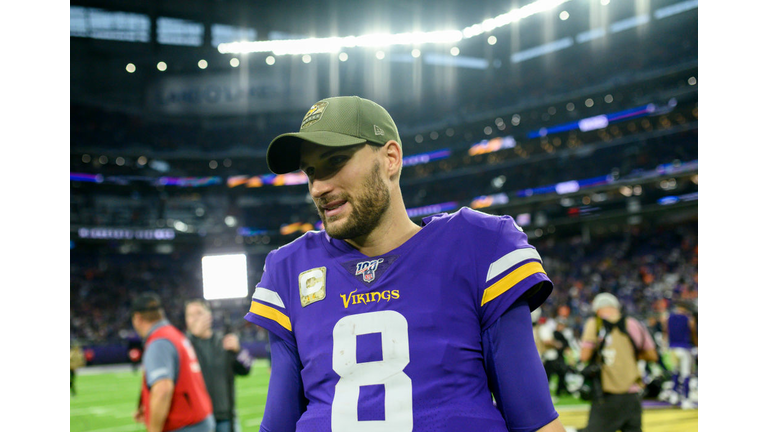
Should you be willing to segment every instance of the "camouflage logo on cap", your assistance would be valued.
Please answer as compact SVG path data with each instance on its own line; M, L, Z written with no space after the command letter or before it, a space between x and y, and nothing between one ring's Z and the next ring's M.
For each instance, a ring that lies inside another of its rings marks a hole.
M302 121L300 130L310 126L318 121L322 116L325 110L328 105L328 102L322 101L313 105L307 113Z

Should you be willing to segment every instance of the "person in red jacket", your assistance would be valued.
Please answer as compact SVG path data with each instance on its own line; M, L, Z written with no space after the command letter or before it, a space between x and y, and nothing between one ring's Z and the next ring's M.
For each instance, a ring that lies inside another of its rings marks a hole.
M132 324L137 333L144 339L145 347L142 365L144 370L139 405L134 417L136 421L145 423L148 432L214 432L215 424L211 401L205 385L198 360L193 347L187 338L167 320L159 297L155 293L147 292L136 297L132 304Z

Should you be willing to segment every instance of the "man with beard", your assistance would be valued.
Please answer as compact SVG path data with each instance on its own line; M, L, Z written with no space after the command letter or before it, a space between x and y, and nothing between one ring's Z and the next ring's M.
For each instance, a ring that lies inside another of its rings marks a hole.
M547 379L534 342L530 313L542 304L553 290L539 255L510 216L493 216L465 208L454 213L429 216L418 226L408 217L399 184L402 162L402 145L394 121L384 108L371 101L354 96L329 98L314 104L304 118L299 132L280 135L268 147L267 160L270 170L279 175L300 169L307 175L310 191L325 230L309 233L267 255L263 275L254 292L251 307L245 318L269 331L273 367L261 430L266 431L508 431L564 431L550 397Z

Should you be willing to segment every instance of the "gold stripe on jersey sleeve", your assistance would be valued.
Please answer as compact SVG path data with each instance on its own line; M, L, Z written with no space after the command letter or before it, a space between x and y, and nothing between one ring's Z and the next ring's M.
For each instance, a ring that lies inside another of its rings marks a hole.
M277 310L273 308L254 301L253 301L250 308L250 312L268 319L270 319L276 322L289 331L292 331L292 329L289 317Z
M502 294L517 284L524 279L536 273L542 273L546 274L540 262L535 261L524 264L505 276L500 280L489 287L485 289L481 302L481 306L489 302Z

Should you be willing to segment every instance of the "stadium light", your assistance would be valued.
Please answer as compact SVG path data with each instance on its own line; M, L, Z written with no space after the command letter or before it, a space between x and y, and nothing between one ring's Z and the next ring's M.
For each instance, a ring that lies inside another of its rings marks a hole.
M217 50L223 54L240 54L256 52L269 52L275 55L298 55L322 53L335 53L347 48L362 47L373 47L380 48L397 45L404 45L417 46L427 44L451 44L486 33L490 32L497 28L516 22L536 14L550 10L571 0L537 0L522 7L467 27L462 30L446 30L427 32L410 32L395 34L380 33L357 36L293 39L262 41L247 41L224 43L218 45Z
M230 61L230 65L233 67L238 67L240 63L239 59L237 58L232 58Z
M136 66L132 63L128 63L126 66L126 71L129 73L134 73L136 70Z
M162 72L167 70L167 65L165 62L161 61L157 63L157 69Z
M205 299L210 300L216 299L239 298L247 297L248 292L247 269L247 260L245 254L233 254L231 255L209 255L202 258L203 293Z

